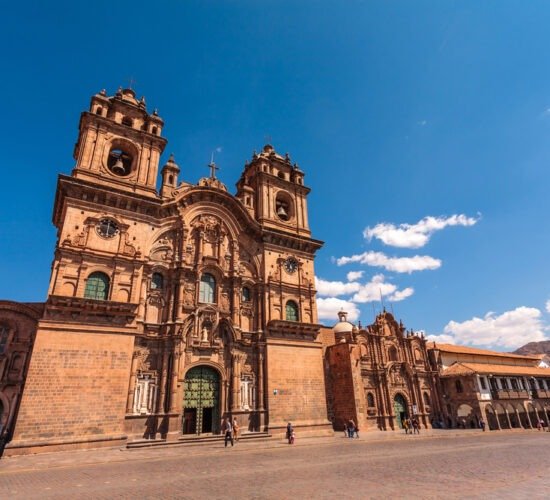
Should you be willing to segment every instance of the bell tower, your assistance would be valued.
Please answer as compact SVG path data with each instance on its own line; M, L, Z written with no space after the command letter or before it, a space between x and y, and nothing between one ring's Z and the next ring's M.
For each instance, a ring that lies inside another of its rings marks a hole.
M144 97L137 101L134 89L119 89L114 96L109 97L104 90L92 96L89 111L82 112L79 127L79 136L74 151L75 166L72 176L143 195L157 196L156 184L160 157L167 142L161 135L164 123L155 110L151 115L147 111Z
M310 236L311 233L309 229L306 198L311 189L304 186L304 174L296 163L292 164L289 155L281 156L268 143L259 154L254 153L251 163L246 163L241 178L237 184L237 196L262 226L301 236Z

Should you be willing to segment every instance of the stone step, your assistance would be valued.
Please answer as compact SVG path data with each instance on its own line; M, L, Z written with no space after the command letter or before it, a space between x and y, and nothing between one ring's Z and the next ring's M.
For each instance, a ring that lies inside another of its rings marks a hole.
M220 435L194 435L190 436L182 436L176 440L156 439L144 439L127 442L126 449L134 449L150 447L169 446L198 446L207 444L222 443L224 442L224 436ZM252 433L246 433L239 436L239 441L262 441L271 439L272 435L267 432L256 432Z

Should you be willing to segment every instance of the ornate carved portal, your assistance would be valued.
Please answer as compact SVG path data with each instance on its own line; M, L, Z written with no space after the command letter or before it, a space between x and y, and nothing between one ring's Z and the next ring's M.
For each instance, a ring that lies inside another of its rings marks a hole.
M193 368L188 371L185 378L184 388L183 417L182 429L184 434L194 434L215 433L219 432L220 410L220 377L218 372L210 367L201 365Z

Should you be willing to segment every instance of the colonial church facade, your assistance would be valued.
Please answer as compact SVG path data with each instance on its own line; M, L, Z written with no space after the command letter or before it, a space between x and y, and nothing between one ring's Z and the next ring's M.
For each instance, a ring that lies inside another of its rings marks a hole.
M347 321L345 312L339 312L339 321L329 335L323 330L323 339L327 345L325 355L328 410L335 429L340 430L351 420L363 430L398 430L403 428L405 419L417 419L422 429L431 427L435 415L441 415L440 400L438 390L438 371L431 365L427 348L427 341L422 335L406 329L402 322L397 322L392 314L385 310L376 316L374 323L365 327L353 325Z
M103 91L91 97L89 110L82 113L74 153L75 165L70 176L59 175L53 215L57 238L47 302L34 308L2 301L0 323L10 340L34 329L32 346L19 362L26 375L14 397L2 396L2 427L9 430L7 453L22 453L55 448L112 445L140 438L177 439L183 436L219 432L222 417L237 418L243 431L282 433L289 419L302 434L329 434L333 431L327 418L322 352L315 300L314 257L322 242L312 238L308 221L307 198L309 191L299 166L267 145L245 165L234 196L217 177L214 163L210 175L194 185L180 178L180 168L172 156L160 170L161 188L157 190L160 159L167 142L162 133L164 123L156 111L150 114L132 89L121 89L110 97Z
M320 326L317 320L314 259L323 242L312 238L308 220L307 198L310 191L297 164L268 145L246 162L233 196L216 176L216 164L196 185L185 181L173 155L161 168L160 159L167 143L162 134L164 123L156 111L148 113L144 99L137 99L133 89L120 89L111 97L104 91L92 96L89 109L81 115L71 175L59 175L53 213L57 239L46 303L0 302L0 453L15 454L79 447L113 446L143 439L169 441L219 433L223 417L236 418L242 431L282 436L289 420L300 435L330 435L351 419L363 430L400 430L406 418L415 417L422 427L458 425L464 421L465 393L448 389L463 387L462 376L471 389L468 401L523 397L518 380L502 378L489 392L483 383L486 371L507 375L529 374L531 387L525 397L542 399L533 407L531 421L517 417L523 424L550 415L550 377L538 367L510 367L498 353L482 353L492 364L462 367L472 353L463 349L453 366L423 336L408 330L384 309L367 328L350 324L343 311L334 329ZM471 402L471 423L486 419L490 428L505 428L497 403L485 412Z

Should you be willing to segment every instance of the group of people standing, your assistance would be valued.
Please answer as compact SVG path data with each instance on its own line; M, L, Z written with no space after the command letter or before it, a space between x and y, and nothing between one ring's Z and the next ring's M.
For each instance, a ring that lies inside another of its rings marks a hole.
M345 435L349 438L355 438L353 437L359 438L359 428L351 418L347 423L345 429Z
M234 442L237 442L239 438L239 431L240 429L236 418L234 418L232 423L231 419L226 417L222 423L222 432L224 435L224 439L225 447L227 447L229 441L231 444L231 446L234 446Z
M405 434L419 434L420 432L420 424L417 418L415 417L413 418L405 418L403 421L403 427L405 431Z

